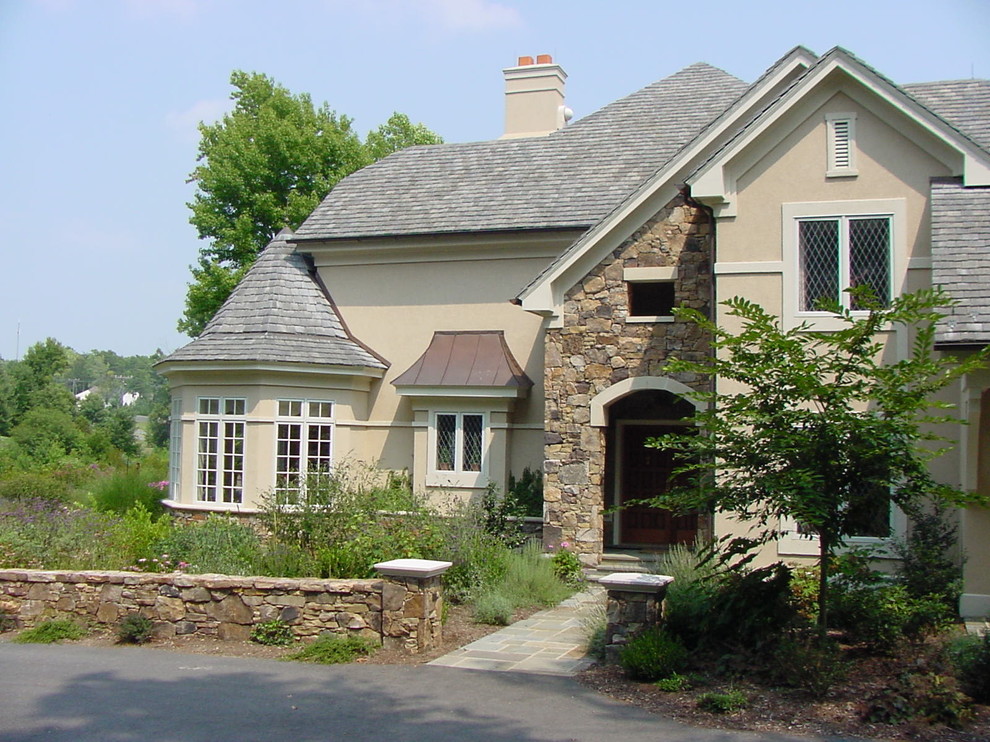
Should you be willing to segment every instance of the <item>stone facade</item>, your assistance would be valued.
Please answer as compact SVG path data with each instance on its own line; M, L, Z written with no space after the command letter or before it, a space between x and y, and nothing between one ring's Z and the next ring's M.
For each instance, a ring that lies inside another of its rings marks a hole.
M227 640L247 640L256 623L280 619L290 626L299 640L329 633L367 637L387 648L417 653L441 644L442 589L440 576L355 580L301 579L107 571L51 571L0 569L0 613L14 618L20 626L28 627L44 619L59 617L112 626L128 613L138 613L152 619L157 637L197 633Z
M677 268L677 277L674 281L675 305L710 313L712 289L712 227L709 212L679 195L568 291L563 307L562 327L547 329L545 348L545 544L551 546L567 540L587 564L596 564L603 548L603 511L605 507L606 429L591 425L592 404L595 397L621 381L642 376L664 376L664 367L670 355L697 360L710 354L710 337L690 322L629 322L629 297L624 272L627 268ZM706 389L707 380L682 376L669 377L693 389Z

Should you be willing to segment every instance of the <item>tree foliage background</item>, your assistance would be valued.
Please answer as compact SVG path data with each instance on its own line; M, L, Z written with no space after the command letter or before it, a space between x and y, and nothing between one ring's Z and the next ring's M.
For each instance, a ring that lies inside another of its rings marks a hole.
M964 505L975 497L934 480L928 463L944 451L944 441L933 431L938 424L957 421L936 394L950 383L986 363L986 351L961 360L934 351L935 326L950 298L939 288L903 296L883 306L864 289L853 289L855 305L868 311L856 314L837 305L823 307L840 318L843 328L834 332L814 332L806 325L783 331L778 318L752 302L737 297L724 303L728 316L739 319L742 329L735 334L693 310L676 310L678 317L698 324L713 337L714 356L703 362L674 360L665 372L699 374L739 390L698 394L708 407L696 415L697 431L653 440L649 445L674 451L679 461L677 485L651 503L678 511L697 510L723 512L752 530L750 537L737 539L736 548L751 548L779 537L784 518L798 523L802 535L817 537L819 546L819 624L826 629L829 568L834 554L850 536L858 535L871 514L888 513L891 502L911 517L932 503ZM883 334L894 328L914 334L908 356L885 364Z
M400 149L413 145L442 143L442 138L421 124L413 124L405 114L394 113L385 124L370 132L362 143L349 117L335 113L325 102L317 108L307 94L294 94L266 75L239 71L231 73L233 110L215 124L200 124L199 164L190 175L198 190L189 206L192 211L190 221L207 244L200 249L197 265L191 267L193 282L189 284L184 314L177 328L193 336L199 334L268 242L284 227L297 228L341 178Z

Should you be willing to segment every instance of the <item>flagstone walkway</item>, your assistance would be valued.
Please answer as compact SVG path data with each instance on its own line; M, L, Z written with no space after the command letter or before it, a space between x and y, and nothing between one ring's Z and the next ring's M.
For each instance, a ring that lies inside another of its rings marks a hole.
M510 671L554 675L573 675L593 664L594 660L586 656L587 633L586 624L588 617L604 607L604 588L593 584L584 591L575 595L553 608L541 611L525 619L431 661L430 665L493 671Z

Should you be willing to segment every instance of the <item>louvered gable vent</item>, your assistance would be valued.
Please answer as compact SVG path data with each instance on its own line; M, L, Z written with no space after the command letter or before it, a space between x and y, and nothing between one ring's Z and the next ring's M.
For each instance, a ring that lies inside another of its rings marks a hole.
M835 113L826 115L828 156L827 171L826 176L831 177L848 177L856 175L854 156L855 134L855 113Z

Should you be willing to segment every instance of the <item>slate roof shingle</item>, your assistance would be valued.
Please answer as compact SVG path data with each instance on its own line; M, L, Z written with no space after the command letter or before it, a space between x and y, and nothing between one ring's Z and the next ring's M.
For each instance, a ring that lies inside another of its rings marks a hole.
M711 65L699 62L612 103L565 128L544 137L416 147L403 150L342 180L296 232L296 240L528 229L586 228L597 222L747 90L748 84Z
M331 302L313 278L305 259L286 241L292 237L291 230L282 230L265 249L225 303L195 340L163 359L162 363L180 361L250 361L285 362L385 369L386 364L353 338L344 327Z
M933 283L944 287L958 302L936 326L936 343L940 345L984 345L990 343L990 187L963 187L959 179L933 179L931 190Z
M900 86L920 103L968 136L985 150L990 151L990 80L973 79L909 84Z

